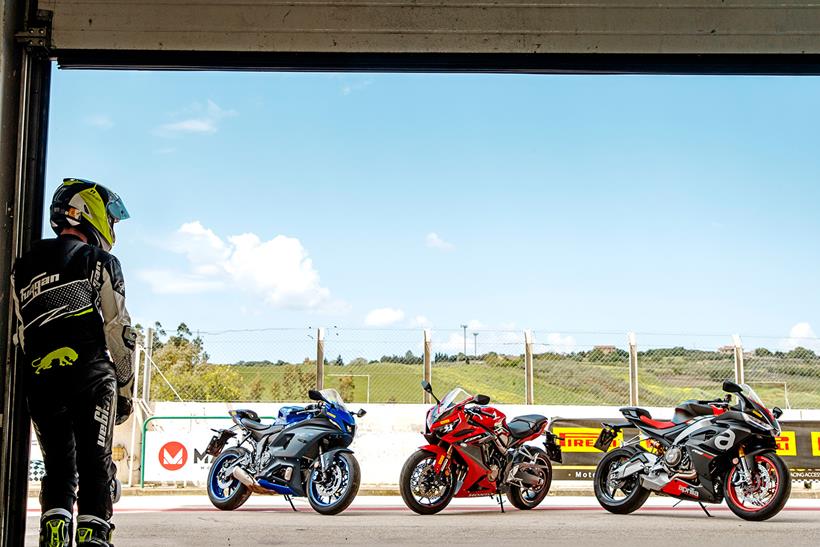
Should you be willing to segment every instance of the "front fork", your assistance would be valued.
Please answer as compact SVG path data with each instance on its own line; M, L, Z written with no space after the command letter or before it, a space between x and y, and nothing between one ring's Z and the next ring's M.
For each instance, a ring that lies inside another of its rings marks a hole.
M738 476L739 481L743 484L750 486L752 485L752 469L754 465L754 455L748 455L746 454L743 446L739 447L737 462L739 467Z

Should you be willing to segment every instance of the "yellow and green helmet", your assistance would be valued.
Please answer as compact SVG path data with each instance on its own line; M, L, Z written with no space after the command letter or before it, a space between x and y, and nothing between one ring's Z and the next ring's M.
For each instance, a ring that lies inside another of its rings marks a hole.
M50 211L50 221L52 229L59 235L65 228L73 228L82 232L88 239L89 243L96 245L106 251L110 251L115 242L114 224L130 217L120 197L109 189L95 182L76 178L66 178L54 194Z

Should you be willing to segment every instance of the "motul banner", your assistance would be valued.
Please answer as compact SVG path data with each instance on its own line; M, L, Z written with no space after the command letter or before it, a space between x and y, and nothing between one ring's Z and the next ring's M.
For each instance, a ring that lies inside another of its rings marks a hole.
M563 463L554 467L555 480L589 480L593 478L595 467L604 454L593 447L601 428L601 422L619 422L623 420L597 420L593 419L573 420L558 419L552 430L561 438L559 442L563 456ZM782 432L777 439L777 451L789 467L794 480L820 480L820 422L791 421L781 422ZM614 449L638 434L637 429L624 429L614 441L610 449Z

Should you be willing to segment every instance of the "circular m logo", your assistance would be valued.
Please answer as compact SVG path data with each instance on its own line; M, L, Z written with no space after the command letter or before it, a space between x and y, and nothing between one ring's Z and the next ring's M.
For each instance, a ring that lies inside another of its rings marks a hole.
M188 456L186 447L180 443L175 441L171 441L162 446L159 451L159 462L162 467L169 471L175 471L180 469L186 464Z

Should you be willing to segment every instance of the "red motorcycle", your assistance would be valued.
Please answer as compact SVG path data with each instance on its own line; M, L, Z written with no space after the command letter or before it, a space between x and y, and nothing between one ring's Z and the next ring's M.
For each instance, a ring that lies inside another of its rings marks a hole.
M418 514L434 514L444 509L454 497L497 496L503 512L503 493L514 507L524 510L535 508L546 496L552 481L552 469L550 460L561 463L561 455L556 436L548 431L548 419L540 415L519 416L508 421L503 413L489 406L490 398L485 395L471 395L460 388L453 389L440 401L433 393L429 382L422 381L423 390L432 395L437 404L427 412L425 436L429 444L423 446L408 459L401 470L400 491L406 505ZM545 450L525 443L541 436L545 436Z

